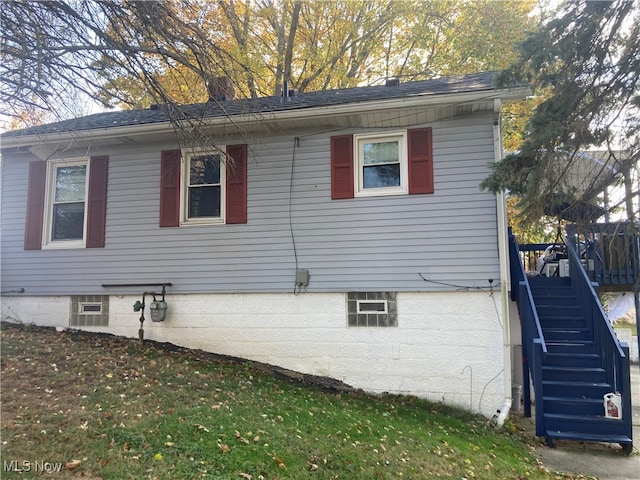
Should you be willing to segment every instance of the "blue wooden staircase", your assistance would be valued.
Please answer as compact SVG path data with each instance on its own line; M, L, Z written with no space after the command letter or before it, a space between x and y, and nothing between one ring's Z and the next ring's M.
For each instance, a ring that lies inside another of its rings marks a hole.
M548 442L558 439L619 443L626 449L632 447L632 439L628 422L604 417L604 395L617 390L615 379L605 368L606 363L602 357L585 309L580 303L578 291L571 283L571 278L550 278L539 276L530 279L531 291L547 347L547 353L541 362L544 427L544 435ZM628 418L631 411L627 408Z
M619 342L608 321L598 299L597 288L587 277L575 248L569 248L570 277L529 276L525 271L517 244L512 240L512 298L518 302L523 334L524 391L525 415L531 416L531 404L535 405L536 436L544 437L551 446L556 439L620 444L628 454L632 451L631 393L628 346ZM622 419L605 418L604 394L620 392L622 401Z

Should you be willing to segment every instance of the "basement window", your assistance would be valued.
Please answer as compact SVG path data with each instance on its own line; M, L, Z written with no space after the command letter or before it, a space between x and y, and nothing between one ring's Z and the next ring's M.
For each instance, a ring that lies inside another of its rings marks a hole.
M347 322L349 327L396 327L398 324L397 305L396 292L349 292L347 295Z
M98 295L78 295L71 296L70 315L70 319L69 326L74 327L101 327L108 326L109 312L109 297Z

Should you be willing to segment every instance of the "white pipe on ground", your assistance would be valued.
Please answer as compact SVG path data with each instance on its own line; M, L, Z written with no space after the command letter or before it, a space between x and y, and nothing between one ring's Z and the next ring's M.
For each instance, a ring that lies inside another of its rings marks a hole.
M508 417L512 403L512 398L506 398L503 406L498 410L498 414L495 421L497 427L502 428L505 422Z

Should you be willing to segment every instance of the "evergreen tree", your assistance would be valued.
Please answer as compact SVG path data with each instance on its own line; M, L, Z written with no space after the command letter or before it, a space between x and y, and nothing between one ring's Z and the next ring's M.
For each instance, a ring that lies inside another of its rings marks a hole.
M632 185L630 178L640 155L640 3L632 0L597 1L571 0L558 9L558 14L535 33L530 33L519 46L519 60L500 74L498 81L501 86L526 83L531 85L538 91L550 92L549 98L538 105L528 123L519 150L492 165L493 171L481 186L494 192L505 190L520 197L523 216L531 219L591 199L601 191L603 181L612 168L625 176L627 212L630 218L634 215L631 199L638 196L638 185ZM575 173L580 171L581 151L594 146L606 151L589 175L583 175L589 183L576 188Z

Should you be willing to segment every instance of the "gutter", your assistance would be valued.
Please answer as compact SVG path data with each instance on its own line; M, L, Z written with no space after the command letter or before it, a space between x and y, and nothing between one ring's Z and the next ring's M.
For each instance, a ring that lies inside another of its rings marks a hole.
M240 127L257 121L277 123L281 121L328 117L339 115L366 113L373 111L413 107L434 107L441 105L461 104L482 101L505 99L520 99L531 93L529 87L519 87L514 89L491 90L446 94L420 94L394 99L357 102L336 105L301 107L292 109L213 117L205 118L202 123L207 127L226 126ZM106 127L93 129L6 137L2 139L2 149L11 148L28 147L37 144L72 142L82 140L96 140L110 138L139 136L152 134L173 133L175 129L170 120L152 123Z
M498 414L495 418L496 427L501 428L508 417L512 404L512 371L509 305L509 297L508 286L510 285L509 274L508 228L507 219L506 197L504 192L500 192L496 195L497 209L497 221L498 247L500 267L500 277L503 336L504 391L504 398L503 405L497 410ZM494 155L494 161L500 161L503 157L502 144L501 119L500 115L501 107L501 102L499 98L494 100L494 111L495 115L493 127Z

